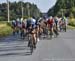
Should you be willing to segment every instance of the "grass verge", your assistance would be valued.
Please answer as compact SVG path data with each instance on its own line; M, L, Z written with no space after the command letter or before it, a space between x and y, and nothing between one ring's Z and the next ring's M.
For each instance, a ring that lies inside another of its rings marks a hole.
M67 28L70 29L75 29L75 27L73 26L68 25Z
M8 23L3 23L1 24L0 22L0 37L2 37L10 35L12 32L12 28L11 27L6 24Z

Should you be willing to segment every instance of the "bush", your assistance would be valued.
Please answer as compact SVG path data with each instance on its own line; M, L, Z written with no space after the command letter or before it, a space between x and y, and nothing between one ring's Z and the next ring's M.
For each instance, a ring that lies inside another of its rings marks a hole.
M11 22L7 22L7 25L11 27L12 26Z
M69 23L70 26L74 26L75 28L75 24L73 23Z
M6 18L1 16L0 19L0 21L5 21L6 19Z
M0 21L0 24L6 24L8 22L6 21Z
M71 18L70 20L69 18L69 24L70 26L74 26L75 28L75 18Z
M12 32L12 28L6 24L7 25L3 24L1 24L5 26L0 27L0 37L3 37L11 34Z

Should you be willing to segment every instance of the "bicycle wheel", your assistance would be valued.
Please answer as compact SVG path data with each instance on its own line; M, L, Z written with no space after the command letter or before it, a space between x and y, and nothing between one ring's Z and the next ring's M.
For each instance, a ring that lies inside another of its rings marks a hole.
M32 55L33 51L33 43L31 37L32 36L28 36L29 41L28 42L28 47L30 47L30 52Z
M53 34L50 30L50 39L51 41L52 37Z
M55 36L54 36L56 39L59 34L57 30L54 30L54 32Z
M30 41L30 49L31 55L33 52L33 43L31 39Z

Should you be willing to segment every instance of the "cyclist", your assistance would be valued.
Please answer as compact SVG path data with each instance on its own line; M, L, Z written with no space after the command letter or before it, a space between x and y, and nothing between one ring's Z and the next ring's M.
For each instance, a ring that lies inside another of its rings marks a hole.
M17 32L18 34L21 33L22 23L23 22L19 19L18 18L16 22L17 24Z
M12 23L13 35L15 35L16 29L16 25L17 27L16 22L16 20L13 20Z
M35 33L36 21L34 18L33 16L33 18L31 17L27 19L27 27L26 28L28 31L32 36L33 40L32 39L33 45L33 47L36 48L36 33Z
M47 19L46 16L43 20L43 32L45 37L47 37L48 33L47 23Z
M59 30L61 33L62 27L62 18L59 18L58 23L59 21L58 25L59 23Z
M54 24L53 28L54 26L53 30L57 37L58 34L59 36L58 30L59 24L59 20L57 16L55 16L54 19Z
M48 23L48 27L50 31L50 35L53 35L53 28L54 20L52 16L51 15L47 22Z
M21 37L23 37L23 40L25 35L26 29L25 22L23 20L22 22L21 33Z
M58 17L56 16L55 15L54 20L56 26L56 30L58 30Z
M66 17L64 15L62 18L62 27L65 32L66 32Z

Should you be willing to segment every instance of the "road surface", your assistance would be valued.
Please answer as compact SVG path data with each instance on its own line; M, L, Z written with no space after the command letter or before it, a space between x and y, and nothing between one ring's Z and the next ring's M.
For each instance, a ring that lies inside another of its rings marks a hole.
M58 38L53 38L52 40L46 39L40 39L40 40L37 45L37 48L35 49L33 54L31 56L30 52L30 48L27 47L27 45L28 41L26 40L22 40L18 37L20 36L10 36L4 39L0 40L0 61L75 61L75 30L69 30L66 32L61 32Z

